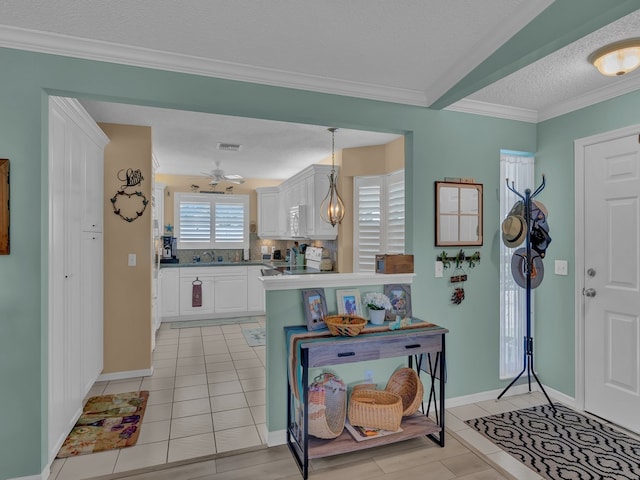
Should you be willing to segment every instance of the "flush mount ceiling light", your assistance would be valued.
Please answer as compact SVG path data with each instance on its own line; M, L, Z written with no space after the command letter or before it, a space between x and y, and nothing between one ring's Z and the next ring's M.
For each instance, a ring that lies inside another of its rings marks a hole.
M613 43L597 50L588 57L588 61L594 65L601 74L608 76L621 76L634 70L640 66L640 38L634 38Z
M345 215L345 207L343 202L338 193L337 186L337 176L335 173L335 166L334 162L335 152L335 132L337 128L332 127L327 129L332 135L332 168L329 177L329 190L321 204L320 209L320 214L321 218L324 222L329 223L334 227L342 221Z

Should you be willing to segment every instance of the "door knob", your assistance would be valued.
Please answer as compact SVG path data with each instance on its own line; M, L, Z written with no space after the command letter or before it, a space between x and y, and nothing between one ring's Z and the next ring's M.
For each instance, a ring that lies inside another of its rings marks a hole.
M588 288L583 290L583 295L589 297L595 297L596 295L596 290L592 288Z

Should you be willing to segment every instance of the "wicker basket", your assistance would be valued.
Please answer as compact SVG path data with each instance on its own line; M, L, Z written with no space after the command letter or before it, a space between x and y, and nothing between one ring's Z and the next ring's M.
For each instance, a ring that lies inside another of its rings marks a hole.
M348 414L349 421L351 425L394 431L399 430L402 417L403 408L401 397L393 392L388 392L384 390L374 390L360 389L353 392L349 403Z
M346 415L346 399L347 397L345 383L339 378L331 373L326 372L314 378L313 383L309 386L308 403L308 412L309 420L308 424L309 434L318 438L325 439L332 439L337 437L343 432Z
M337 336L339 335L344 336L355 336L359 334L361 330L365 327L367 320L362 317L354 315L331 315L326 317L324 321L332 335Z
M402 368L395 371L386 385L385 390L396 394L400 396L402 400L403 410L403 416L408 416L412 415L417 411L423 400L424 392L424 387L415 370L411 368Z

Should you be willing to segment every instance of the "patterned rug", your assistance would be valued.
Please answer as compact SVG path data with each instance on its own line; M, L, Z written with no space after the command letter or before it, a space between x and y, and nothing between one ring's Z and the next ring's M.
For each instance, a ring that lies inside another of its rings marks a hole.
M243 328L242 331L243 335L249 346L253 347L266 345L266 333L265 328L261 327L262 328L252 328L254 329Z
M552 480L599 480L603 479L628 480L640 479L640 442L612 428L556 403L556 414L548 404L491 416L468 420L467 424L477 430L495 444L545 478Z
M147 391L125 393L92 397L87 401L81 416L58 452L57 457L61 458L131 446L137 442L149 394Z

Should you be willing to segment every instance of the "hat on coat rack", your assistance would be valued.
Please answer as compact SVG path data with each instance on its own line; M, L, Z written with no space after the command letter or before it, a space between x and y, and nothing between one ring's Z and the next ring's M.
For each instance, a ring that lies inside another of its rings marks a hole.
M551 238L549 234L549 226L547 221L548 211L542 202L534 200L532 203L531 215L532 227L530 236L532 249L533 249L539 254L541 258L545 258L546 250L551 242Z
M527 287L527 255L525 247L521 247L514 252L511 261L511 270L515 281L520 287L525 288ZM544 268L542 258L536 251L531 251L531 277L530 284L532 289L538 287L542 281L544 276Z
M514 248L518 246L526 239L527 231L527 223L524 214L524 205L522 201L518 201L513 206L509 213L502 223L502 239L504 244L509 248Z

